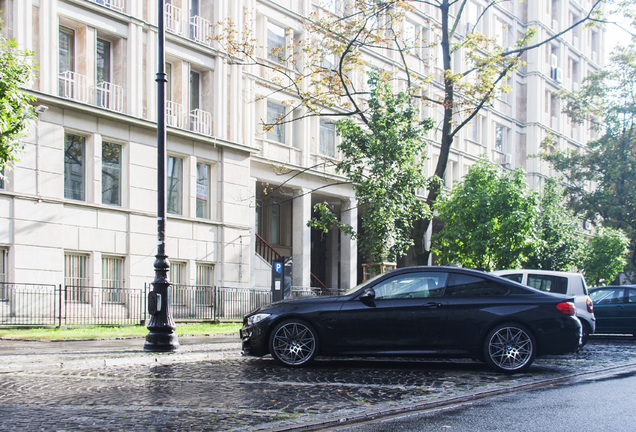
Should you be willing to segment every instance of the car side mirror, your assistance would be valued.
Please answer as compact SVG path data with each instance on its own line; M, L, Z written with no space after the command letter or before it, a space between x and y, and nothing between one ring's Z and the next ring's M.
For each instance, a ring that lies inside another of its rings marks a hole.
M363 301L371 301L375 299L375 292L373 288L367 288L359 298Z

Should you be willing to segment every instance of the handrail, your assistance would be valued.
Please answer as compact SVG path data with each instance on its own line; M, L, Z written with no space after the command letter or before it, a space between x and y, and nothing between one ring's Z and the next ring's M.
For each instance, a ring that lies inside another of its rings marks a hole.
M275 249L257 233L255 233L256 239L256 252L267 261L272 265L275 258L283 256ZM312 284L312 286L326 290L328 289L326 285L315 275L310 271L310 279L315 285Z

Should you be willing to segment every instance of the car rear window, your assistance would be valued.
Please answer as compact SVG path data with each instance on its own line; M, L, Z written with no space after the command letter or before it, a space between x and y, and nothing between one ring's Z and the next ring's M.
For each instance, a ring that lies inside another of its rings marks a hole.
M565 294L567 293L568 285L568 279L565 277L552 275L534 274L528 274L527 285L531 287L542 291L554 293Z

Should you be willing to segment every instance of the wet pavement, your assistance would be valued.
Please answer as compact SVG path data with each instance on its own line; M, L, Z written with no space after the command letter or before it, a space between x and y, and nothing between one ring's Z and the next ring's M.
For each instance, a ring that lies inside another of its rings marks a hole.
M181 349L175 353L163 354L143 353L143 339L58 342L40 342L0 340L0 431L246 431L272 431L314 429L346 423L350 421L452 403L458 401L549 385L600 372L617 374L629 370L636 370L636 338L594 338L580 353L538 359L528 372L511 376L492 372L485 365L468 360L356 359L323 359L304 369L289 369L277 366L269 359L241 358L238 335L204 337L180 337Z

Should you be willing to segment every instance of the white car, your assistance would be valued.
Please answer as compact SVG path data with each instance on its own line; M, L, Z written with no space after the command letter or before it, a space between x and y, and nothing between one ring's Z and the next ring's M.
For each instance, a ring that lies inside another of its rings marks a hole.
M586 284L583 276L579 273L563 272L558 271L521 269L519 270L498 270L491 273L542 291L570 295L575 297L575 303L577 310L577 315L583 327L582 346L586 343L590 334L594 333L596 326L596 321L593 310L593 302L589 296Z

